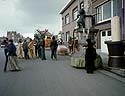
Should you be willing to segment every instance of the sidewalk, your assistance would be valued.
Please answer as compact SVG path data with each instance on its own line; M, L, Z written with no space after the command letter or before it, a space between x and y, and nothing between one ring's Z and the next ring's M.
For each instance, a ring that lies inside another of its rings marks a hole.
M100 72L104 74L112 77L125 83L125 69L115 68L108 67L108 54L100 52L102 51L98 49L97 48L97 53L102 57L103 65L103 69L105 70L99 70Z

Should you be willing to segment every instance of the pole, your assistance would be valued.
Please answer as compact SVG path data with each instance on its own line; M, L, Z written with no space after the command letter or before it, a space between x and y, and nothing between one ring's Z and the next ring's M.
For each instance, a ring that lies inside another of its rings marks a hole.
M78 0L78 12L80 9L80 0Z

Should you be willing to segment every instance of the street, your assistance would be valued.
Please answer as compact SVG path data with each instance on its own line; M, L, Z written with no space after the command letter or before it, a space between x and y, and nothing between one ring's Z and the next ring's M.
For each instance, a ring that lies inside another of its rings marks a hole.
M47 60L43 61L40 59L31 59L29 60L19 59L18 63L22 70L23 71L16 72L12 72L8 71L5 73L3 72L3 68L5 60L3 49L0 49L0 96L123 96L125 93L125 83L119 81L113 78L103 74L97 71L94 72L94 74L87 74L85 70L83 69L77 69L70 66L70 57L68 56L58 56L58 60L57 61L53 60L51 60L50 55L50 51L46 51L46 54Z

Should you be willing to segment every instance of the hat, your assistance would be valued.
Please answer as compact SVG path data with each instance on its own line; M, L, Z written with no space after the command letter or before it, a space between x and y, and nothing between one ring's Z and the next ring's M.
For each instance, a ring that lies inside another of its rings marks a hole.
M55 36L53 36L52 39L55 40Z
M93 43L91 41L91 39L90 39L85 40L89 43Z
M13 43L13 40L11 39L10 38L9 42Z

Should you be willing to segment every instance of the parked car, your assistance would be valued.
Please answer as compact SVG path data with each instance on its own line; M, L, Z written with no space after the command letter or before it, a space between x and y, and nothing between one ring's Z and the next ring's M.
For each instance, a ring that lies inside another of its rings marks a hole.
M68 48L64 45L58 45L57 50L58 55L67 55L68 53Z
M4 43L2 42L1 41L0 47L3 48L5 47Z
M1 48L4 48L6 46L1 44L1 46L0 44Z

